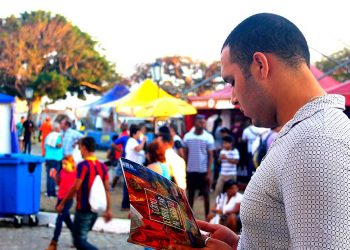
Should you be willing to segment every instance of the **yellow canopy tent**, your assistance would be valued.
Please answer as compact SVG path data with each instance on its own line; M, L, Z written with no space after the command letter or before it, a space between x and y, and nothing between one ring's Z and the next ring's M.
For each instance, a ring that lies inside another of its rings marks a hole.
M135 116L138 117L170 117L178 115L185 115L196 114L197 110L190 104L182 100L175 98L163 97L161 98L160 98L150 102L150 103L146 104L136 112L135 111Z
M115 103L116 107L116 111L119 113L133 114L141 108L147 104L159 98L166 97L174 98L174 97L158 87L156 83L149 79L146 79L139 87L136 91L131 92L117 101Z

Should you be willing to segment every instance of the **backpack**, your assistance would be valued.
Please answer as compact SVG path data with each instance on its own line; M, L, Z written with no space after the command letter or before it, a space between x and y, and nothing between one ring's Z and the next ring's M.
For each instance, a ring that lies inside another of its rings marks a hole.
M255 168L257 169L260 165L267 152L268 148L267 142L270 136L273 134L272 131L271 131L263 141L262 136L263 135L259 135L260 140L258 148L256 150L253 155L253 163Z
M92 211L97 213L102 212L104 212L107 208L107 198L106 193L102 179L98 172L95 164L94 163L95 172L96 174L91 187L89 194L89 203ZM93 164L90 160L89 162L90 166Z

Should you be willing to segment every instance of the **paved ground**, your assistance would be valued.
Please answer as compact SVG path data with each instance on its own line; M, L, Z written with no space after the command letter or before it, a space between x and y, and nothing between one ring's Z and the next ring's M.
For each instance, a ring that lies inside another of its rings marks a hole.
M30 250L40 250L46 249L53 235L53 228L45 226L31 227L33 228L24 225L22 228L17 229L13 227L12 223L2 221L0 224L0 250L13 250L17 249ZM128 234L117 234L97 232L90 232L89 237L90 241L100 249L144 249L142 247L131 244L127 242ZM49 199L44 195L46 180L45 166L43 164L42 173L41 203L40 206L41 210L46 211L54 211L54 207L56 202L55 199ZM121 187L119 187L112 191L112 206L114 217L121 218L127 218L128 212L124 212L120 211ZM68 230L64 228L59 243L59 249L72 249L71 236ZM201 200L198 200L195 204L196 217L200 219L204 219L203 204ZM40 143L35 143L32 148L32 155L41 155ZM96 155L100 160L104 161L105 159L106 152L102 151L97 151Z
M54 228L45 226L29 227L25 225L21 228L14 228L12 222L6 220L0 222L0 250L42 250L46 249L53 235ZM142 249L144 248L127 242L128 234L117 234L98 232L89 232L89 241L101 250L110 249ZM58 249L75 249L72 246L72 239L69 230L64 227L61 236ZM43 165L42 180L42 187L41 208L49 205L52 209L56 203L55 199L49 200L44 195L46 180L45 168ZM35 143L32 148L32 155L41 155L40 143ZM104 159L106 153L98 150L97 155L100 160ZM117 217L127 217L127 212L123 212L123 215ZM122 215L119 212L118 215Z
M24 226L18 229L12 227L12 224L2 222L0 225L0 249L5 250L43 250L47 248L53 234L53 228L45 227L28 227ZM124 234L115 234L95 232L89 232L89 241L101 250L114 249L123 249L140 250L144 248L127 242L128 235ZM73 249L70 232L64 228L59 241L58 249Z

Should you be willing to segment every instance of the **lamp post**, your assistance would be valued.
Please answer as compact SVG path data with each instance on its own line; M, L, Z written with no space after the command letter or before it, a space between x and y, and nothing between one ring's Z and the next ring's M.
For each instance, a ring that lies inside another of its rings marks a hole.
M28 106L28 112L27 116L28 118L31 114L32 106L32 101L34 94L34 89L31 87L26 87L25 91L25 95Z
M157 61L151 65L151 73L153 81L155 81L157 84L158 89L157 90L157 98L159 98L160 87L161 75L161 69L162 65L160 61L159 60L155 60ZM155 117L154 118L154 131L156 134L156 125L157 121Z
M151 71L152 79L157 83L158 89L157 98L159 98L159 86L161 79L161 69L162 65L160 61L159 60L155 60L157 61L151 65Z

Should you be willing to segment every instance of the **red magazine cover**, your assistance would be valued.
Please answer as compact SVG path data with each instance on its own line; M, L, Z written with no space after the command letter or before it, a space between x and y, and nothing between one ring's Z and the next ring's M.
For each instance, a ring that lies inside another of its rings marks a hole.
M178 244L187 245L195 247L204 247L204 242L186 197L185 192L174 183L155 172L145 167L127 159L121 158L120 162L122 167L129 195L130 202L131 222L130 232L128 242L157 249L169 249L169 245Z

